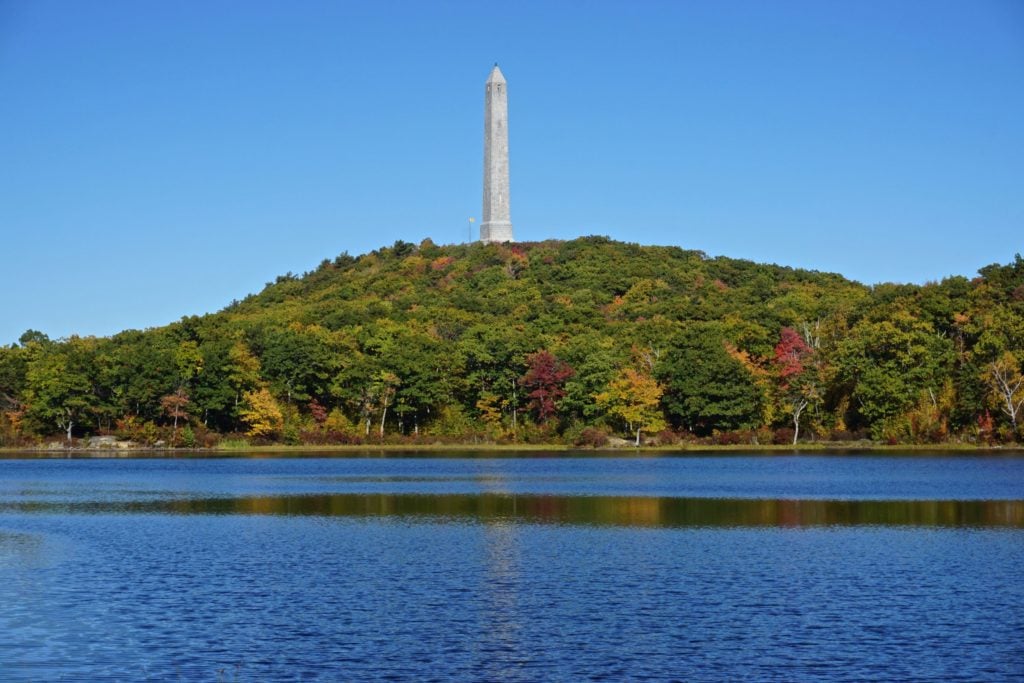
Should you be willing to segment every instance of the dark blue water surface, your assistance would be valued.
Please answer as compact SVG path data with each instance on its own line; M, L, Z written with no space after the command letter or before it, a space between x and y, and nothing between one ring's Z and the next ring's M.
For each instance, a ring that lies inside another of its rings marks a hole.
M1008 457L728 457L668 458L420 458L0 460L0 680L625 680L1024 680L1024 459Z

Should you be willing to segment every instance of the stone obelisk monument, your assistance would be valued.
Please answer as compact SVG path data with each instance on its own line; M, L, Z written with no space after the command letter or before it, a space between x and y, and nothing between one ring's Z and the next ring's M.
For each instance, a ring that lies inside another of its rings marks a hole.
M486 81L485 92L484 163L482 222L480 226L480 240L485 243L513 242L513 235L510 214L507 83L496 63Z

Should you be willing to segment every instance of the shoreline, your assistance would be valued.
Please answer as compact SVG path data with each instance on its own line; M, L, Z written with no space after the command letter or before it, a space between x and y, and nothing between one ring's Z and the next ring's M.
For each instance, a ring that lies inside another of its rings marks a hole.
M560 444L401 444L309 446L297 445L277 445L201 448L82 448L0 448L0 459L106 459L145 458L237 458L270 456L297 457L349 456L354 457L407 454L418 455L436 455L448 452L457 457L476 455L552 455L566 457L612 456L631 457L720 454L755 455L867 455L880 454L895 455L960 454L1024 456L1024 445L994 446L958 443L954 444L886 444L858 442L813 442L795 446L791 445L761 444L630 446L583 448Z

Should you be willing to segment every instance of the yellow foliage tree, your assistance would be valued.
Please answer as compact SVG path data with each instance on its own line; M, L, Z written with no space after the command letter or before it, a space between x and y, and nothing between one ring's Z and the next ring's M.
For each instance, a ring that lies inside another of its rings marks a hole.
M355 426L351 421L340 409L336 408L331 410L324 423L324 428L329 431L335 432L339 432L346 435L353 435L357 432Z
M659 403L663 390L661 386L655 379L632 368L627 368L611 381L606 390L594 396L596 403L609 414L626 422L629 432L636 432L636 446L640 445L642 431L659 431L666 427Z
M4 445L13 444L21 434L21 424L24 413L22 409L12 409L6 411L0 412L0 445Z
M228 361L223 368L227 374L228 380L235 392L235 407L238 407L242 394L250 388L257 386L260 382L260 361L250 350L248 346L239 338L233 344L228 353Z
M492 435L500 435L502 431L502 414L503 402L497 394L489 391L482 391L480 399L476 402L476 407L480 412L481 418L488 428Z
M243 405L240 412L243 421L249 425L248 435L255 437L267 437L275 435L281 431L284 421L282 412L275 398L265 387L254 391L244 392L243 397Z

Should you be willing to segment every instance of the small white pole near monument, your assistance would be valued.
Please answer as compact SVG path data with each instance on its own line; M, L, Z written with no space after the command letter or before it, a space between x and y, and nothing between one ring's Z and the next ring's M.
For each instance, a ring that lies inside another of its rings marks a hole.
M473 242L473 226L475 222L475 217L469 217L468 222L469 223L468 230L469 237L468 242Z

